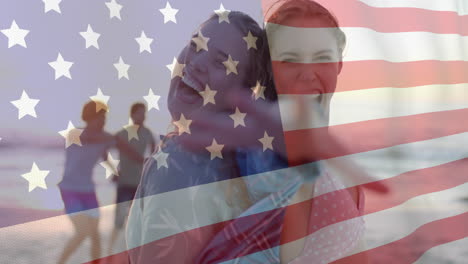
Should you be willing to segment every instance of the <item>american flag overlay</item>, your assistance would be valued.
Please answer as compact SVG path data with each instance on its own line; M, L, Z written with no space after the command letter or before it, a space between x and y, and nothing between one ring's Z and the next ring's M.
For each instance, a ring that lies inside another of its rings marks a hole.
M0 243L0 263L197 263L314 263L352 264L363 263L468 263L468 257L468 103L468 0L198 0L16 0L0 2ZM139 122L134 103L142 103L144 122ZM121 199L124 188L133 188L127 199ZM135 164L134 174L129 173L125 164Z

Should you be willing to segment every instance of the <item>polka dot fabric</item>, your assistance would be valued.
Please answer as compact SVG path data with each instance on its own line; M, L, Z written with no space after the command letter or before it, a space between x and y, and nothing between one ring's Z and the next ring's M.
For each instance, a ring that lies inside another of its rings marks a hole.
M350 193L336 178L332 177L329 173L325 172L316 182L314 189L315 194L313 199L309 225L309 235L306 240L302 255L290 263L299 264L299 263L322 264L333 262L356 247L364 232L364 222L361 216L363 210L364 198L361 191L359 192L358 203L352 198Z

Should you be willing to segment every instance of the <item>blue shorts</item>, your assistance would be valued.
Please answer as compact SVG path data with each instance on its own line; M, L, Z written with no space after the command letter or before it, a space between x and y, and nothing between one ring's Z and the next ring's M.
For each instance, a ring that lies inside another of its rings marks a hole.
M77 192L68 190L64 190L60 188L60 192L64 203L65 211L68 214L76 213L81 212L94 218L99 218L99 211L97 199L95 192Z

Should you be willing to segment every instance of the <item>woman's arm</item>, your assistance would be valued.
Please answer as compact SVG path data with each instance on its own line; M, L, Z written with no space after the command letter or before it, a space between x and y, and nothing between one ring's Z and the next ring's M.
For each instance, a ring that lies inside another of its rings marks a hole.
M109 161L108 156L109 154L106 152L105 151L102 155L103 162L104 162L106 167L111 170L114 176L112 179L112 181L115 181L115 176L118 176L119 174L117 169L114 165L114 164Z
M143 156L138 153L138 152L134 150L128 142L120 137L116 136L115 135L116 145L116 146L120 152L126 154L128 157L137 162L142 163L144 162L144 160Z
M290 204L286 207L285 211L283 227L281 234L280 259L280 263L283 264L288 263L300 256L303 251L306 241L308 235L308 231L310 223L311 207L311 203L306 202L304 206L299 203L312 199L313 195L314 185L313 183L304 183L292 198Z

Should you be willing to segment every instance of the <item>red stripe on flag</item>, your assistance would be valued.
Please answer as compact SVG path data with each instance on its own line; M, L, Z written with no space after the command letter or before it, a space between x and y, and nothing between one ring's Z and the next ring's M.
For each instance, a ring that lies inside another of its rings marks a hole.
M218 263L223 260L227 260L265 250L278 245L279 237L278 231L280 227L274 224L269 225L268 220L276 220L282 209L279 209L218 223L194 229L176 234L115 255L109 256L101 259L101 261L120 261L128 259L130 257L135 264L153 263ZM205 247L213 238L215 234L223 230L232 230L228 225L234 225L239 226L245 231L229 235L227 231L219 234L230 236L229 238L221 242L223 246L210 249ZM248 245L252 247L244 248L239 245ZM258 227L266 229L258 232ZM202 256L201 252L207 253ZM250 236L255 234L255 238Z
M400 240L366 251L332 262L334 264L361 264L363 259L367 258L370 263L395 263L391 261L395 259L394 254L398 254L398 264L409 264L418 260L425 252L433 247L462 239L468 236L468 213L464 213L459 215L431 222L420 227L414 232Z
M465 120L468 115L468 109L462 109L460 110L455 110L381 119L346 124L329 127L289 131L285 131L285 137L288 159L290 166L296 166L316 161L390 147L401 144L413 143L419 141L428 140L460 133L467 131L466 122L461 122L461 120ZM314 148L305 148L302 146L314 146ZM336 144L338 140L341 144Z
M468 83L468 61L425 61L403 62L397 63L377 60L375 61L357 61L343 62L343 67L338 79L338 84L335 92L339 92L383 87L400 88L412 87L436 84L451 84ZM278 85L276 90L280 94L307 94L307 90L285 88ZM294 68L297 63L273 61L273 68L277 71L282 71L286 68Z
M362 2L354 0L327 0L325 1L318 1L325 7L331 11L338 19L341 27L363 27L372 29L376 31L385 33L400 32L430 32L442 34L457 34L465 36L468 35L468 27L464 26L468 24L468 15L460 16L456 12L444 11L437 11L415 8L401 7L383 8L373 7L369 6ZM299 19L286 21L282 24L286 26L299 27L311 27L310 20L305 19L301 21ZM271 1L263 1L268 3L264 3L264 10L268 10L268 6L271 5Z
M211 260L203 263L214 263L248 255L278 245L288 243L307 236L325 227L359 216L355 210L350 213L339 205L345 192L355 192L355 186L347 189L339 190L324 194L309 200L285 207L220 223L198 228L171 236L116 255L105 258L107 260L127 259L129 253L135 259L139 259L141 263L150 263L157 260L166 263L182 263L188 260L195 260L204 249L205 257ZM360 188L361 191L365 191L366 201L365 214L373 213L391 208L401 204L417 196L445 190L466 183L466 176L459 172L468 170L468 159L464 159L431 168L408 172L392 178L379 181L379 183L389 187L390 193L384 195L367 192L368 188ZM287 236L280 237L281 214L285 211L289 216L304 216L304 212L310 212L310 208L318 207L318 203L328 210L324 213L320 212L317 216L311 213L307 224L302 226L309 228L300 228L288 230ZM207 246L210 240L216 241L217 248ZM377 182L361 185L361 187L369 187ZM213 235L224 229L220 234L215 240ZM242 246L246 250L236 250Z
M375 213L401 204L417 196L450 189L466 183L468 180L468 176L463 172L468 171L468 158L467 158L444 164L439 166L412 171L384 180L361 185L365 193L366 203L365 214ZM377 183L385 186L389 189L388 193L384 195L371 191Z

